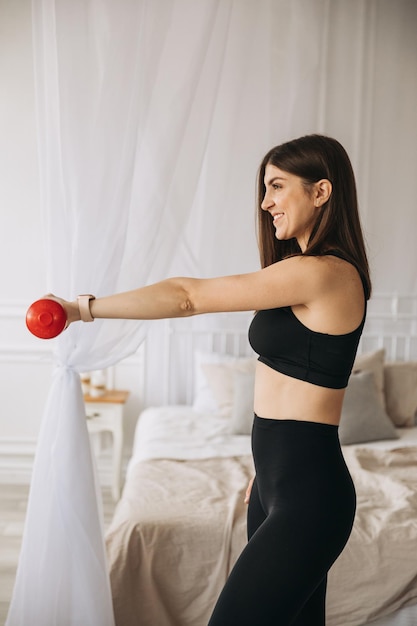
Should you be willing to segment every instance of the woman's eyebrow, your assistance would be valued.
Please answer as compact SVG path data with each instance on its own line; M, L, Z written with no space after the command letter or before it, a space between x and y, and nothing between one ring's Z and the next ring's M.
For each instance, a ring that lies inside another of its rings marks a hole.
M283 181L287 179L285 177L275 176L269 180L266 184L269 185L273 184L276 180L281 180Z

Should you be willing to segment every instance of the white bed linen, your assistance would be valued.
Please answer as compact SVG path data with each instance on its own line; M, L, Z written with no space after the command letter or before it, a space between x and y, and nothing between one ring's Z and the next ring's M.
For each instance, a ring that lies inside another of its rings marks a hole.
M412 605L414 606L405 607L388 616L379 619L360 626L417 626L417 604Z
M183 460L238 456L251 454L251 444L249 435L229 435L229 422L228 417L198 413L189 406L174 405L176 406L151 407L143 411L137 423L132 454L127 471L138 461L160 458ZM350 448L365 447L386 450L395 449L399 447L417 445L417 426L410 428L396 429L398 439L371 442L346 446ZM175 438L171 437L174 429Z
M127 471L138 461L160 458L183 460L201 459L217 457L245 456L251 454L251 448L250 435L230 435L228 431L229 427L229 422L227 417L198 413L189 406L176 405L146 409L141 415L137 423L132 454ZM171 435L175 431L175 438Z

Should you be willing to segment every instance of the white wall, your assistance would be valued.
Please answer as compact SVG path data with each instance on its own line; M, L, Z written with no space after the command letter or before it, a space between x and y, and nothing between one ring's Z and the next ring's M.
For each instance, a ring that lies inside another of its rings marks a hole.
M31 14L29 1L11 2L0 0L0 135L1 139L0 160L0 252L1 282L0 305L0 383L2 400L0 418L0 468L8 464L8 455L16 451L32 453L40 422L40 415L47 390L51 367L44 346L31 337L25 329L23 316L26 304L42 292L44 267L39 216L39 204L36 139L35 130L33 76L31 44Z
M41 229L38 217L39 211L38 182L33 80L30 1L26 0L15 2L0 0L0 82L1 88L0 109L0 135L1 139L0 162L0 202L1 218L0 241L0 257L2 270L2 300L18 302L38 293L42 285L42 276L44 270L42 248L39 244L41 237Z

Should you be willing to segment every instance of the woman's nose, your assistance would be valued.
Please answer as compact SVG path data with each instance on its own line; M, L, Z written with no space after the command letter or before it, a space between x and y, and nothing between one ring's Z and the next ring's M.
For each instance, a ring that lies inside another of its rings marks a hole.
M265 211L267 211L273 206L273 202L271 198L268 195L268 193L265 193L265 195L261 204L261 209Z

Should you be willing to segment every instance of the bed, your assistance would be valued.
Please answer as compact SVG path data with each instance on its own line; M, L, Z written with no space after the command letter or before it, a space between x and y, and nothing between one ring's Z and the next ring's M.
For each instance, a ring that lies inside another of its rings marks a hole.
M106 541L116 626L205 626L221 588L246 541L244 493L253 471L250 442L252 388L255 360L245 340L247 316L216 316L215 328L212 320L177 321L166 326L164 368L159 377L163 382L160 406L149 406L139 415L123 493L106 536ZM327 626L409 626L417 624L417 427L414 420L417 407L417 342L415 301L407 301L403 311L398 300L387 299L389 310L379 311L380 301L371 311L344 403L340 432L344 455L356 485L358 500L354 529L345 550L330 571L327 600Z

